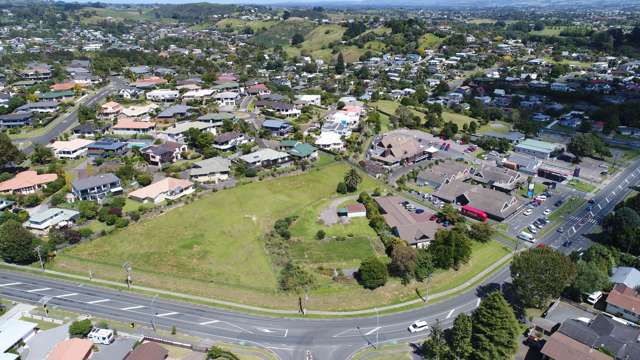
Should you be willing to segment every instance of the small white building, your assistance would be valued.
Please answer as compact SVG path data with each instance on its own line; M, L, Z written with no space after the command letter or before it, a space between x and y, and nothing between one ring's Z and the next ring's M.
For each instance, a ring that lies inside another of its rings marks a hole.
M90 140L78 138L73 140L67 141L56 141L48 146L53 152L55 157L59 159L77 159L87 154L87 147L95 141Z
M25 227L30 229L44 232L51 228L59 228L73 225L74 221L78 218L80 213L74 210L58 208L50 208L46 210L32 215L24 224Z
M325 150L336 151L340 151L343 149L344 145L340 134L333 132L321 132L321 134L317 137L315 141L315 145L320 148Z
M152 184L134 191L129 194L129 197L137 201L158 204L166 200L176 200L184 196L191 194L195 192L194 185L191 181L183 179L172 178L168 177Z
M236 106L237 98L238 100L239 96L236 92L225 91L217 94L215 94L214 98L218 103L221 106Z
M160 102L168 102L175 101L179 96L179 91L175 90L165 89L158 89L150 91L146 94L146 99L151 101Z
M307 95L296 95L295 97L298 103L301 103L306 105L310 105L321 106L321 95L316 95L311 94Z

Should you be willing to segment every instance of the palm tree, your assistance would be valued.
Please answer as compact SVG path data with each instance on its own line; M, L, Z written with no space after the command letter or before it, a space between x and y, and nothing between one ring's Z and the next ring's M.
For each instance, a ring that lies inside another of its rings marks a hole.
M344 181L347 186L348 191L351 192L356 191L359 184L362 180L361 176L360 176L356 170L352 168L345 174Z

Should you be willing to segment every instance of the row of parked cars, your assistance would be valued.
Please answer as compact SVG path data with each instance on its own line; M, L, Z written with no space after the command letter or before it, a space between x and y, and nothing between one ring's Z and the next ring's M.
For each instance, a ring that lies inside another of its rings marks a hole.
M527 231L523 231L517 236L519 239L533 243L536 241L534 234L535 234L545 226L549 224L550 220L545 217L540 217L527 227ZM545 210L545 215L548 215L547 210Z

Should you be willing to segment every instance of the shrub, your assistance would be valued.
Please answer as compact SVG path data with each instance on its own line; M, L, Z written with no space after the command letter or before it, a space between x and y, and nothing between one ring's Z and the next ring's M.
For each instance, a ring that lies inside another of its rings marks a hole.
M207 354L207 360L219 359L234 360L238 360L240 359L236 355L217 346L212 346L209 350Z
M298 291L313 286L315 281L312 275L299 265L295 264L289 261L281 271L280 278L280 288L284 291Z
M130 221L124 218L117 218L117 219L115 222L115 226L118 228L123 228L128 226Z
M140 218L140 212L138 211L130 211L132 212L128 212L128 214L127 214L132 221L138 221Z
M254 168L248 168L245 172L245 176L249 178L253 178L253 177L257 176L257 170Z
M94 233L94 232L92 229L88 228L82 228L78 230L82 238L87 238L91 237Z
M74 321L69 327L69 333L70 337L75 338L85 338L89 333L92 330L93 326L89 319L78 321Z
M325 238L326 234L324 230L318 230L316 234L316 239L321 240Z
M374 289L385 285L388 278L388 271L386 265L376 257L370 257L362 262L358 271L358 277L360 282L362 286L368 289Z
M337 187L336 191L341 194L345 194L348 192L347 185L343 182L339 182L337 186Z
M136 176L136 181L142 186L146 186L150 185L153 179L151 175L146 173L141 173Z
M53 195L50 200L50 204L53 206L57 206L66 202L65 198L65 194L61 193L57 193Z

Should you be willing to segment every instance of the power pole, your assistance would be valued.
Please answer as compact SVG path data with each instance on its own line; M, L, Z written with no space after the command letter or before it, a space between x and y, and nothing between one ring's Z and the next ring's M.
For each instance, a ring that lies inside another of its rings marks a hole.
M132 270L132 269L129 263L127 262L126 261L123 265L123 268L126 272L127 273L126 282L129 289L131 288L132 278L131 274Z
M39 245L33 250L38 253L37 254L39 259L40 267L41 265L41 269L44 273L44 263L42 259L41 252L41 245Z

